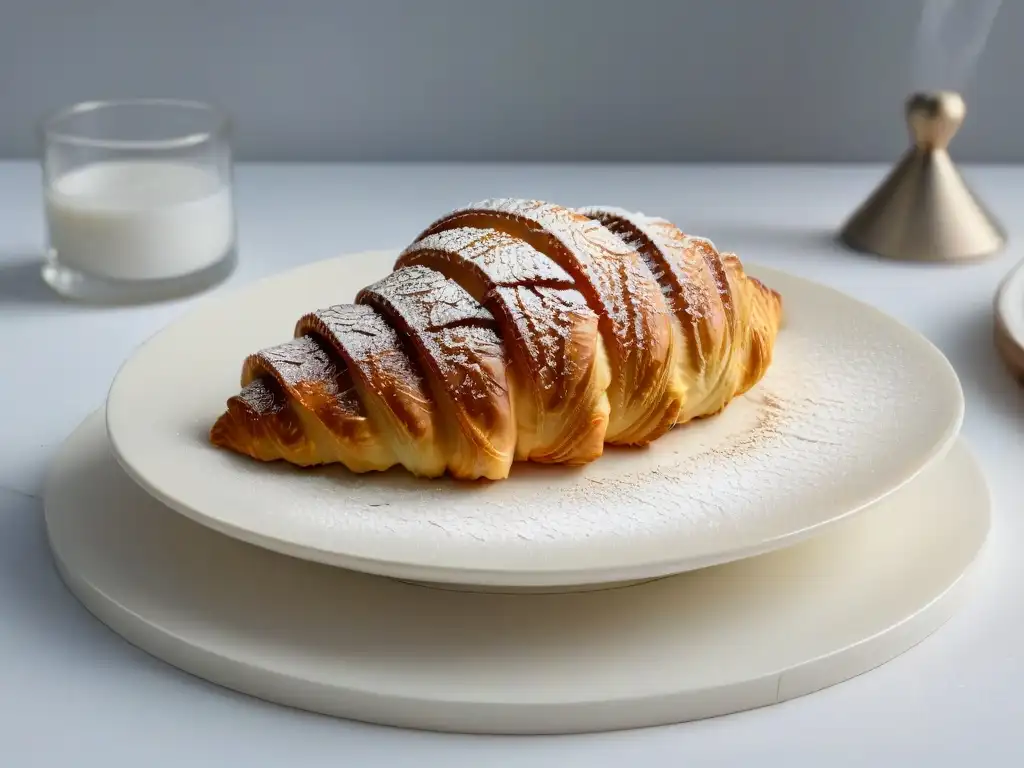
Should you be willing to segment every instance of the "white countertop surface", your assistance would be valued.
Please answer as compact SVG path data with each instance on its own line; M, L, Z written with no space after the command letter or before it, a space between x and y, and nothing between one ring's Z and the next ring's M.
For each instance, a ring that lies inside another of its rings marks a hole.
M242 165L236 173L241 265L219 292L294 266L350 251L402 247L432 218L470 200L495 196L529 196L575 205L609 203L664 216L742 256L823 282L879 307L925 334L946 353L962 379L967 401L964 435L982 462L992 489L995 521L978 591L968 607L928 641L876 671L819 693L766 709L701 722L640 731L555 738L470 737L403 731L335 720L266 704L192 678L136 650L92 618L65 590L52 567L40 515L39 491L48 461L63 438L103 400L114 372L137 344L204 297L142 308L87 308L54 299L38 277L43 230L39 171L29 163L0 163L0 709L0 765L15 767L73 765L172 767L309 765L386 766L749 766L767 760L797 766L1024 765L1024 556L1024 503L1024 390L1003 370L992 345L991 302L999 280L1024 256L1024 168L965 168L965 175L1010 231L1008 249L991 261L962 268L895 264L844 251L832 243L833 232L887 170L880 167L768 166L362 166Z

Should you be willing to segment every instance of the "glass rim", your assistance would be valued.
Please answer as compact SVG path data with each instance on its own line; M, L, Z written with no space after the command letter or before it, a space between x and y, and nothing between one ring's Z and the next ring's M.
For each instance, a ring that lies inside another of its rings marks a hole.
M83 101L60 108L49 113L38 122L39 135L45 140L83 146L112 149L177 149L197 146L227 132L230 127L230 118L224 109L210 103L194 100L167 98L136 98ZM84 136L73 132L63 131L56 127L61 121L76 115L112 108L137 106L148 107L170 107L208 113L211 117L211 128L165 139L120 139Z

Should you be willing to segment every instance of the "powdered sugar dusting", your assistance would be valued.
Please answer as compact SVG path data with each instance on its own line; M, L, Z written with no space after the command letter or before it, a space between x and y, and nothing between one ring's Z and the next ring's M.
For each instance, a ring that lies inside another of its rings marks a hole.
M679 319L700 372L704 373L710 358L719 353L728 334L726 329L725 306L731 300L720 269L713 270L708 264L717 258L717 252L709 253L704 246L708 241L699 242L689 238L671 222L610 207L588 207L580 211L593 217L631 244L639 251L657 278L670 305Z
M499 420L500 414L509 411L509 394L505 373L505 351L497 334L493 316L459 285L438 272L421 266L408 266L395 271L382 280L360 292L356 301L370 304L407 328L409 340L422 355L420 364L437 371L445 385L446 393L458 407L490 424Z
M511 360L518 362L523 383L531 382L545 407L560 407L593 362L597 318L566 272L551 260L520 239L499 231L462 227L435 233L419 240L404 251L397 264L422 264L441 269L448 267L460 276L472 271L479 277L485 303L502 321L502 336Z
M416 241L405 250L398 260L399 265L420 253L436 251L477 266L485 275L491 286L505 286L530 285L540 283L568 288L575 288L572 277L555 263L524 241L500 231L468 227L461 227L434 233Z
M468 399L479 404L473 411L483 408L498 411L507 409L506 400L509 394L505 376L504 349L495 333L490 329L473 326L448 326L428 335L424 340L433 355L450 391L458 394L464 405Z
M520 237L550 256L574 277L577 287L602 319L604 340L613 368L613 386L608 390L612 403L612 421L618 420L618 431L625 432L666 404L652 405L665 390L671 339L668 309L658 284L638 253L599 223L570 209L536 200L492 199L473 204L442 218L429 227L421 237L465 226L490 226Z
M717 293L726 317L726 327L731 331L736 315L728 275L721 255L712 242L707 238L689 235L683 235L683 239L679 246L684 254L698 254L704 261L711 273Z
M244 373L245 377L272 376L285 391L286 395L304 408L325 426L327 433L343 450L368 439L372 425L368 423L364 406L355 389L347 367L343 361L335 359L316 339L306 336L261 351L247 360ZM287 425L289 432L288 439L299 437L295 430L299 425L288 420ZM305 446L312 448L316 443Z
M397 270L375 284L364 289L356 298L357 303L362 303L363 299L375 296L394 306L396 301L401 304L403 317L411 328L426 331L437 330L450 325L477 324L494 327L494 317L458 284L435 271L422 266L412 266Z
M401 343L395 330L370 306L357 304L342 304L316 310L300 319L296 326L296 337L312 332L322 334L330 341L344 347L347 354L357 359L367 359L386 354L396 357L403 357L400 347ZM403 375L419 377L406 357L404 363L400 363Z
M299 383L314 381L332 385L338 376L338 366L325 349L312 338L302 337L260 351L248 363L248 367L273 371L277 378L287 387L293 387Z
M296 335L315 334L321 337L346 359L352 373L360 378L366 391L379 398L406 431L414 438L423 439L433 435L432 423L434 408L421 373L408 356L397 333L372 306L359 304L343 304L318 310L303 317L296 326Z
M497 288L496 297L506 309L514 338L526 362L525 366L544 402L549 407L560 406L592 364L597 330L597 319L579 292L551 288L544 286L530 287Z
M251 410L253 414L257 416L275 414L287 405L287 401L282 392L275 388L269 379L257 378L242 388L236 396L237 400Z

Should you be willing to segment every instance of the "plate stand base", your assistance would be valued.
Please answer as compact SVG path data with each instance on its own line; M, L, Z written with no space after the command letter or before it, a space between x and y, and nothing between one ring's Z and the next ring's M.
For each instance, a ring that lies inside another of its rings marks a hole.
M962 441L916 480L877 505L800 544L762 556L632 586L555 594L495 594L432 588L334 568L277 554L221 535L163 507L128 479L110 452L102 412L96 412L66 440L52 466L44 497L46 524L57 567L69 588L94 615L134 645L200 678L270 701L344 718L432 730L499 733L562 733L621 729L689 721L773 704L834 685L889 661L940 628L967 596L970 574L989 532L989 496L979 469Z

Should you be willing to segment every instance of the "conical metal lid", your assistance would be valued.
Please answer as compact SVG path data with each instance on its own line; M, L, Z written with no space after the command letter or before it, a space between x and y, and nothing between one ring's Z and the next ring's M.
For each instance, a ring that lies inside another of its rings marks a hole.
M964 119L966 108L961 96L953 91L913 94L906 102L906 116L913 144L889 174L841 229L839 239L853 249L895 259L939 262L972 260L989 256L1002 248L1006 238L1004 230L967 185L948 154L947 147Z

